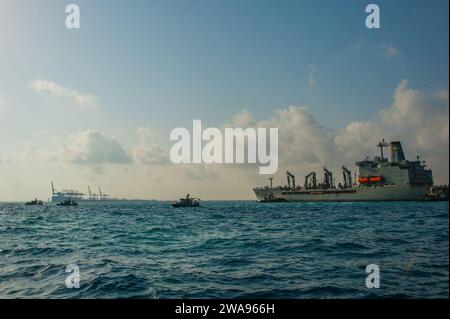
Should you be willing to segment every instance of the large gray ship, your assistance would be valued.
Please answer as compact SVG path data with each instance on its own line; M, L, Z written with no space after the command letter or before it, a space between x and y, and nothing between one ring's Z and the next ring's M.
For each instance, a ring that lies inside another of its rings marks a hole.
M401 143L397 140L387 144L384 140L377 145L380 149L380 155L371 160L370 158L355 163L359 171L352 176L352 172L343 165L342 169L343 183L335 184L334 174L325 167L323 169L323 182L318 183L316 172L312 172L305 176L303 186L296 185L294 175L286 171L288 185L273 187L271 177L269 186L253 188L258 202L313 202L356 201L408 201L431 200L448 200L448 186L433 186L432 170L426 168L425 162L421 162L418 156L415 161L406 160L404 154ZM390 147L391 153L390 160L385 157L383 152L385 147Z

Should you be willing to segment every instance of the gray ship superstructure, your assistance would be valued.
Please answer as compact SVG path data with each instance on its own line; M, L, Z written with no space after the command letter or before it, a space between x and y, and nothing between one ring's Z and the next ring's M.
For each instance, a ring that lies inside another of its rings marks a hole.
M352 177L351 171L343 166L342 171L343 182L336 186L333 173L324 167L323 172L323 181L319 184L316 172L312 172L306 175L302 186L296 185L294 175L287 171L287 179L288 185L273 187L271 177L269 186L253 188L259 202L291 201L295 202L324 201L406 201L427 200L433 187L432 171L426 168L425 163L420 161L419 157L414 161L406 160L400 141L394 141L389 144L383 140L378 145L381 154L373 159L367 159L355 163L359 172ZM389 146L391 153L390 161L384 155L384 150ZM441 194L441 199L448 199L448 186L446 192Z

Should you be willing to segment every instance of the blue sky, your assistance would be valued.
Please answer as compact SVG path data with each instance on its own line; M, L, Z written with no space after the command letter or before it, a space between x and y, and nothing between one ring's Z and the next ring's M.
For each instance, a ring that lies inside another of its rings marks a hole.
M358 0L296 1L217 0L163 1L71 1L81 8L81 30L69 30L64 27L66 1L17 1L1 0L0 5L0 96L8 106L9 113L0 116L3 155L19 151L23 142L32 140L35 133L43 129L51 136L65 136L88 129L113 132L127 147L139 140L135 133L138 127L151 127L158 132L155 142L167 146L170 129L180 126L190 127L193 119L200 119L208 125L219 127L245 108L257 120L269 119L275 110L293 105L306 106L320 124L338 132L354 121L373 121L380 110L391 106L395 88L406 78L409 86L425 92L448 90L448 1L402 1L372 1L381 7L381 29L365 28L365 6L371 2ZM56 106L63 100L46 99L30 90L30 81L43 78L79 92L98 96L102 111L91 112ZM308 81L308 71L314 79L313 84Z

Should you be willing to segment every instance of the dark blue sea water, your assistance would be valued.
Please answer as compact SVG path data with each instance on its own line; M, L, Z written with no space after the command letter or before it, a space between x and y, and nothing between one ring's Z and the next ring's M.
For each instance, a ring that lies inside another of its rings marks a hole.
M366 203L257 204L253 202L203 202L204 207L173 209L165 202L123 202L105 205L81 203L79 207L27 206L20 204L0 204L0 298L382 298L449 298L449 203L418 203L414 202ZM380 289L367 289L365 283L366 276L365 269L367 264L377 264L380 269ZM74 263L80 268L80 288L66 288L66 265Z

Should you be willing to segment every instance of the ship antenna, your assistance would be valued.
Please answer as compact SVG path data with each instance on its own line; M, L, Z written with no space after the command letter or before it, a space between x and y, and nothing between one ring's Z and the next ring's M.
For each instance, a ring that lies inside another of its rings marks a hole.
M54 188L53 181L51 181L52 194L53 196L55 192Z
M382 161L384 158L384 154L383 149L384 147L388 147L389 145L389 144L385 142L385 139L381 139L383 140L376 146L380 148L381 157Z

